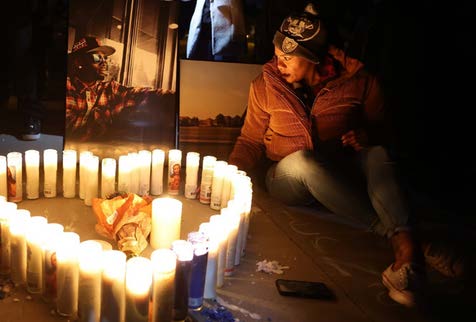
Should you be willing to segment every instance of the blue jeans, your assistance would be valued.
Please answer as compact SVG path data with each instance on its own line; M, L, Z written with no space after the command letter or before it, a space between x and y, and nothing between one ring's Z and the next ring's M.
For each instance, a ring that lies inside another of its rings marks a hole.
M409 219L409 206L396 177L395 163L389 156L387 150L381 146L374 146L363 150L346 158L332 159L318 156L312 151L303 150L292 153L270 167L266 176L266 187L271 196L280 200L289 205L308 205L317 201L337 215L348 216L367 226L371 230L380 235L391 237L396 231L408 229Z

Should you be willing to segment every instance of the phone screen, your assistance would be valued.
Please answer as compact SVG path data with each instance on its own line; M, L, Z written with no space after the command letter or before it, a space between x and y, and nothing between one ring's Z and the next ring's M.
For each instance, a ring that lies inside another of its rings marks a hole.
M334 294L324 283L320 282L316 282L295 280L277 279L276 282L276 286L280 294L284 296L289 296L310 298L323 299L330 300L335 298Z

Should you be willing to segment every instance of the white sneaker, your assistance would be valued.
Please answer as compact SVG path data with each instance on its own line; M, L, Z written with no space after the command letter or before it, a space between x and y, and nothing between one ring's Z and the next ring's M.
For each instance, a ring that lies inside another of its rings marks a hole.
M424 269L419 265L412 263L404 263L398 270L394 271L392 263L382 274L382 282L389 289L388 296L398 303L399 303L408 307L415 307L423 298L422 293L426 282L426 275Z

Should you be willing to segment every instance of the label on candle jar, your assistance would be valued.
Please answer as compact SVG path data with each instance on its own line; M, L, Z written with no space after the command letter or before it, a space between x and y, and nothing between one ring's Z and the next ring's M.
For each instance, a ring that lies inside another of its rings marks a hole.
M7 182L8 196L8 200L14 202L18 202L22 200L22 195L20 190L22 187L19 181L17 184L17 179L22 179L18 177L20 177L21 171L17 171L17 167L14 165L9 165L7 169Z

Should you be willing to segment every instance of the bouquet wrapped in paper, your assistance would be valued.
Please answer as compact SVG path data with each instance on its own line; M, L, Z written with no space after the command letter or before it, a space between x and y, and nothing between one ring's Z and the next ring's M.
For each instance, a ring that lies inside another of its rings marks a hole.
M133 193L116 194L105 199L99 198L94 198L92 202L93 210L97 220L95 230L100 234L117 242L118 249L126 253L128 257L137 256L146 248L148 244L147 239L151 229L151 198L147 196L142 197Z

